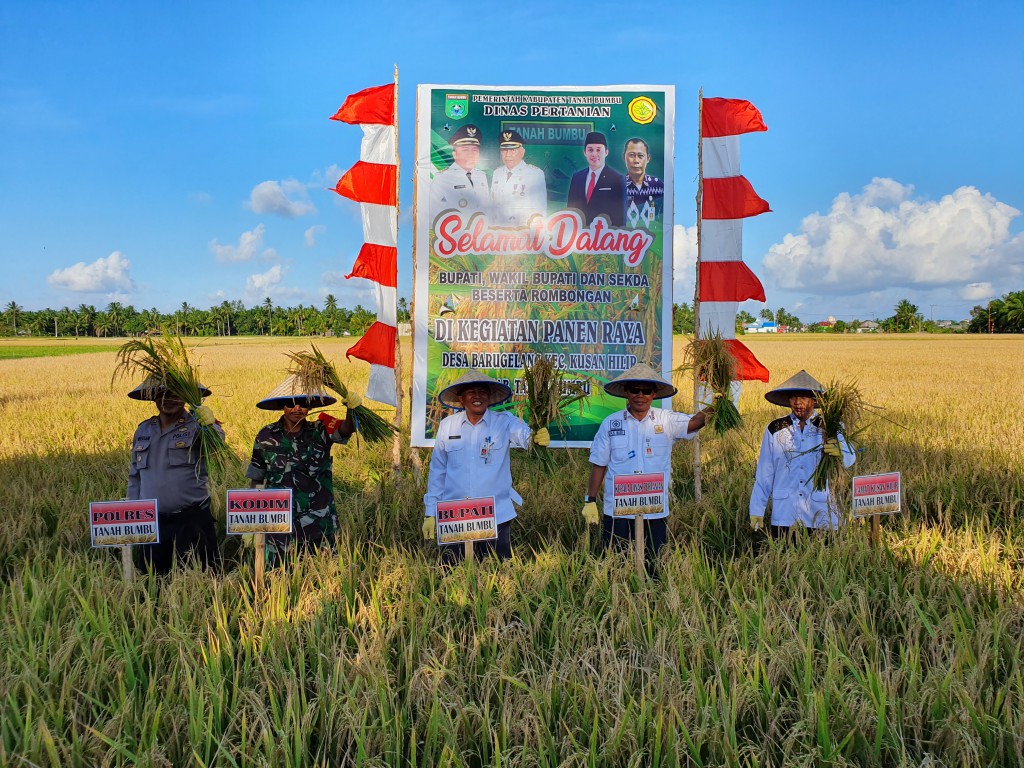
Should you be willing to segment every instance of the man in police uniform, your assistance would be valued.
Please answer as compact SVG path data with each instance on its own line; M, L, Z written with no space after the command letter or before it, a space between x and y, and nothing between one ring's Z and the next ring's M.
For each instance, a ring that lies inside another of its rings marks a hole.
M606 393L627 399L626 409L612 413L604 419L593 439L590 455L591 470L582 513L588 524L598 524L597 496L603 485L603 545L625 551L635 539L635 520L633 516L614 516L615 476L663 473L663 487L660 511L643 515L645 540L645 565L649 575L657 576L656 559L667 538L668 491L671 487L671 450L676 440L691 440L706 423L706 409L693 415L652 407L653 399L671 399L678 389L664 380L650 365L639 363L605 385Z
M424 496L425 516L422 528L424 540L436 539L437 502L471 498L493 497L497 527L497 540L475 542L474 551L478 559L492 553L503 561L511 557L510 526L517 513L512 502L521 503L522 499L512 486L510 463L510 448L528 449L532 443L542 446L550 445L550 434L544 427L534 434L523 420L507 411L493 411L488 408L506 401L512 394L511 388L471 368L437 396L442 404L460 411L441 420L431 456L427 491ZM463 544L441 545L441 562L446 565L454 565L465 557Z
M598 216L604 216L612 226L623 226L625 218L626 197L625 190L625 178L623 174L606 166L606 160L609 152L606 136L599 132L589 132L585 138L584 145L584 153L588 167L575 173L571 178L567 199L567 207L576 209L583 213L585 223L589 224Z
M472 124L466 124L453 133L449 141L452 148L453 162L449 168L435 175L431 183L430 192L429 211L432 219L445 210L455 210L463 212L467 218L474 213L488 213L490 206L490 195L488 181L484 172L476 167L480 160L481 135L478 127Z
M504 227L520 227L528 225L534 216L547 216L547 195L545 175L541 169L525 162L525 143L523 138L516 130L505 130L499 136L499 149L503 166L492 172L491 195L493 207L493 225Z
M206 459L200 452L199 433L201 424L213 427L223 437L224 433L209 407L200 405L194 415L186 411L184 400L171 393L157 380L151 377L127 394L131 399L155 402L159 414L140 423L133 436L127 495L130 500L157 499L159 543L137 547L142 566L160 574L169 573L174 563L175 553L182 564L192 555L205 567L216 565L218 559L215 527L211 512ZM208 388L199 386L203 399L212 393Z
M624 161L627 169L626 182L626 221L628 226L649 228L656 219L660 218L664 193L664 183L656 177L646 174L646 169L650 159L650 150L647 142L635 136L626 142L624 150Z
M816 399L824 390L823 386L803 369L778 387L766 393L765 398L771 403L790 408L790 413L771 422L764 432L749 504L750 524L754 531L761 531L769 499L772 503L770 535L774 538L786 537L794 526L802 526L812 529L836 529L841 523L839 511L828 487L821 491L814 490L812 476L823 453L841 457L845 467L853 466L856 454L844 438L823 441L821 417L815 414Z

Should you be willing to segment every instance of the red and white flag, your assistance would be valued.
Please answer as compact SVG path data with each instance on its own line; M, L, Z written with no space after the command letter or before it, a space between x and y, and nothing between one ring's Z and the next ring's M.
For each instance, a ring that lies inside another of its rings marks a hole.
M738 379L769 381L769 370L736 338L735 325L738 303L748 299L765 301L764 289L758 278L742 260L742 219L771 211L768 203L757 195L749 181L740 174L739 134L768 130L759 111L747 100L710 98L702 99L701 118L702 197L701 204L701 232L698 297L701 335L716 334L725 340L737 361Z
M359 161L346 173L333 189L339 194L360 204L365 242L350 273L346 278L357 277L370 280L376 284L376 320L361 339L349 349L345 356L366 360L371 366L366 396L381 402L397 406L395 370L397 325L397 143L395 104L395 83L365 89L348 97L332 119L361 126L364 134Z

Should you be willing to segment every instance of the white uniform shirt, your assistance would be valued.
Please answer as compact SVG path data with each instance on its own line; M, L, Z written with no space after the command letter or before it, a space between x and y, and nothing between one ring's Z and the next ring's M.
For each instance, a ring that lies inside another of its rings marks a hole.
M792 413L772 422L764 433L749 505L750 516L764 517L769 497L772 501L771 524L777 526L791 526L798 523L815 528L837 528L841 517L828 489L819 492L814 489L812 477L821 455L822 435L819 416L813 414L801 431L796 417ZM840 437L844 466L851 467L855 460L855 454L846 441Z
M640 422L627 410L611 413L601 424L591 444L590 463L607 468L604 484L603 510L605 515L613 516L614 475L664 472L663 513L643 515L645 519L663 518L669 515L668 491L671 487L671 449L676 440L694 438L698 431L688 432L688 424L693 415L652 407Z
M544 172L539 168L521 161L511 170L502 165L492 173L491 191L492 205L492 224L502 227L513 227L526 226L534 215L547 216L547 192Z
M458 412L445 418L440 422L430 462L428 488L424 498L426 516L435 517L437 502L469 498L494 497L496 521L500 524L517 517L512 501L521 502L521 497L513 490L510 466L510 447L529 448L532 432L525 422L509 413L487 410L475 425L471 423L464 412Z
M490 205L490 192L486 174L477 168L469 172L454 163L448 169L436 175L431 182L429 212L432 219L444 210L453 209L463 212L467 217L474 213L489 213Z

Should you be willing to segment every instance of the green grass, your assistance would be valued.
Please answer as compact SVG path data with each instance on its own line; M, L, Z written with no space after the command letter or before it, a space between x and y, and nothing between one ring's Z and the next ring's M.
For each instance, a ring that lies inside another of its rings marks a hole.
M119 348L117 344L91 344L79 345L73 342L61 341L55 341L51 344L41 345L36 344L26 345L14 343L0 343L0 360L9 360L26 358L62 356L115 351Z

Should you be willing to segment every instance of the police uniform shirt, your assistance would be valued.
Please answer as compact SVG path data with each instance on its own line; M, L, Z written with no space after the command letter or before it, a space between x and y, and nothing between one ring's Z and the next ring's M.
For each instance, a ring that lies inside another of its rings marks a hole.
M208 478L205 460L200 459L198 435L201 427L192 414L187 413L166 429L161 428L158 416L151 417L139 425L133 438L127 497L131 499L156 499L160 515L175 513L188 506L206 501L209 497ZM213 425L223 438L223 431L219 425Z
M474 213L488 213L490 206L490 191L486 175L482 170L476 169L468 172L454 162L448 169L436 175L431 182L430 193L430 214L432 218L445 210L452 209L463 212L467 217Z
M614 500L614 475L630 474L664 473L663 509L661 513L644 515L645 520L668 517L669 509L667 489L671 488L671 452L674 442L681 439L691 440L697 435L698 431L688 432L688 425L693 415L652 407L642 420L637 420L627 409L612 414L605 418L596 433L591 446L589 463L607 468L604 483L603 512L612 517Z
M474 426L462 411L446 417L440 423L430 461L428 487L424 500L426 516L435 517L437 502L471 498L494 497L495 514L498 525L517 517L512 501L521 502L521 497L513 490L510 463L510 447L529 448L531 441L532 431L522 420L507 412L495 412L488 409Z
M525 162L521 162L510 170L503 165L492 172L491 193L493 207L492 222L498 226L526 226L534 215L547 216L547 195L545 175L541 169Z
M664 186L663 182L659 179L650 175L645 175L643 183L638 187L627 174L626 179L626 193L627 199L626 220L629 226L634 228L638 226L648 228L659 217L663 206Z
M800 430L796 416L791 413L770 423L763 436L749 507L750 516L763 517L770 497L772 501L771 525L788 527L798 523L815 528L836 528L841 522L835 502L828 489L819 492L814 489L812 477L821 455L822 435L820 416L813 415ZM851 467L855 460L855 454L846 441L839 437L845 467Z

